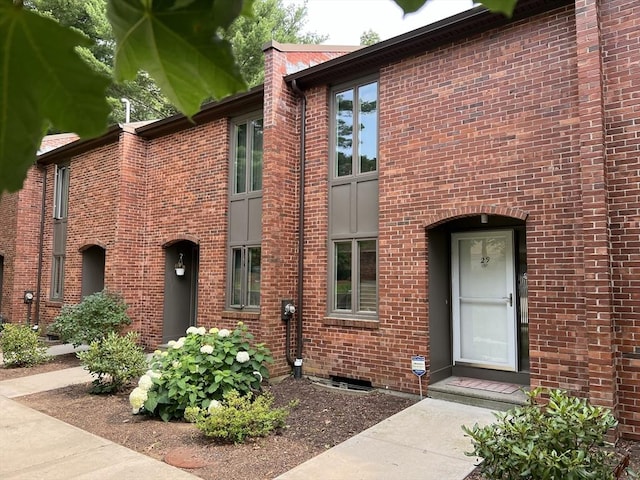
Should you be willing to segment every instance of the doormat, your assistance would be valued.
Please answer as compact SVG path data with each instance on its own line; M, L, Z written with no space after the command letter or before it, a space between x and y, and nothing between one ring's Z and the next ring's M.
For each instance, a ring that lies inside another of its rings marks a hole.
M521 386L514 384L491 381L464 377L457 377L447 382L448 385L481 390L488 391L495 393L510 394L514 393L519 390Z

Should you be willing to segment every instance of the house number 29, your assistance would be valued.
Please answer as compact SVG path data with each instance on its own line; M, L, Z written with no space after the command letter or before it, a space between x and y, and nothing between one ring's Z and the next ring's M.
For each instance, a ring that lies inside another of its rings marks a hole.
M481 266L484 268L486 268L490 261L490 257L486 256L487 257L481 257Z

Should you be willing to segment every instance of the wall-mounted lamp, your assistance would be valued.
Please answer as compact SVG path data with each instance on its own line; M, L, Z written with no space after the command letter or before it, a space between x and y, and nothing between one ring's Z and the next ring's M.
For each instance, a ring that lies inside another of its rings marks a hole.
M179 259L178 261L175 265L175 272L177 276L184 276L185 272L185 266L183 262L183 253L179 253Z
M487 224L488 222L488 215L483 213L480 217L481 223L482 224Z

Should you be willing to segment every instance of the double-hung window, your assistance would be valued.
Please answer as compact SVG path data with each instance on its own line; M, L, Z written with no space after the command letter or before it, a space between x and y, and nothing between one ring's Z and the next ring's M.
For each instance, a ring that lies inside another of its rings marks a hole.
M69 179L70 169L68 165L56 165L55 169L54 192L53 217L53 244L52 267L52 276L50 296L52 300L63 300L64 275L66 250L67 225L69 190Z
M231 132L230 186L229 203L229 244L227 302L229 307L240 309L257 309L260 305L261 259L262 180L263 146L263 120L259 115L233 121Z
M332 93L332 119L329 233L330 243L329 292L329 314L376 318L378 301L378 82L374 79L336 88Z

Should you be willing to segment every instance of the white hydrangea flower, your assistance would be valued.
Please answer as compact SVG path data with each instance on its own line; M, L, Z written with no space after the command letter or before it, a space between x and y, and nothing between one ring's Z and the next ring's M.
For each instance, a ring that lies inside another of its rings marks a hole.
M222 407L222 406L220 402L216 400L212 400L208 408L208 413L211 414L217 409Z
M207 331L205 327L201 327L197 328L197 333L199 335L205 335Z
M140 410L143 406L148 397L147 391L139 387L135 387L132 391L129 396L130 405L131 405L133 414L138 414Z
M147 391L151 389L153 385L153 381L151 377L150 376L145 374L145 375L141 376L138 383L138 387L143 389Z
M247 351L239 351L236 356L236 361L240 363L244 363L248 361L249 361L250 357Z
M144 374L150 377L151 379L158 378L158 380L162 376L161 372L158 372L150 369Z
M209 330L210 335L211 334L215 334L219 332L219 329L215 327L214 327Z
M193 326L191 326L186 330L186 334L197 334L198 332L198 331L197 327Z
M186 339L185 337L180 337L172 346L173 349L179 349L183 347Z
M214 349L213 346L206 344L207 345L203 345L200 349L200 352L205 354L209 354L213 353Z
M152 353L157 356L161 355L162 351L158 349L157 349Z
M169 356L168 355L169 352L167 351L163 351L161 355L163 357Z
M218 336L221 337L227 337L230 335L230 331L227 329L221 329L220 331L219 329Z
M181 366L181 362L177 360L174 360L172 363L172 367L175 369L179 369Z
M177 342L175 340L172 340L168 341L167 345L169 346L167 347L173 347Z

